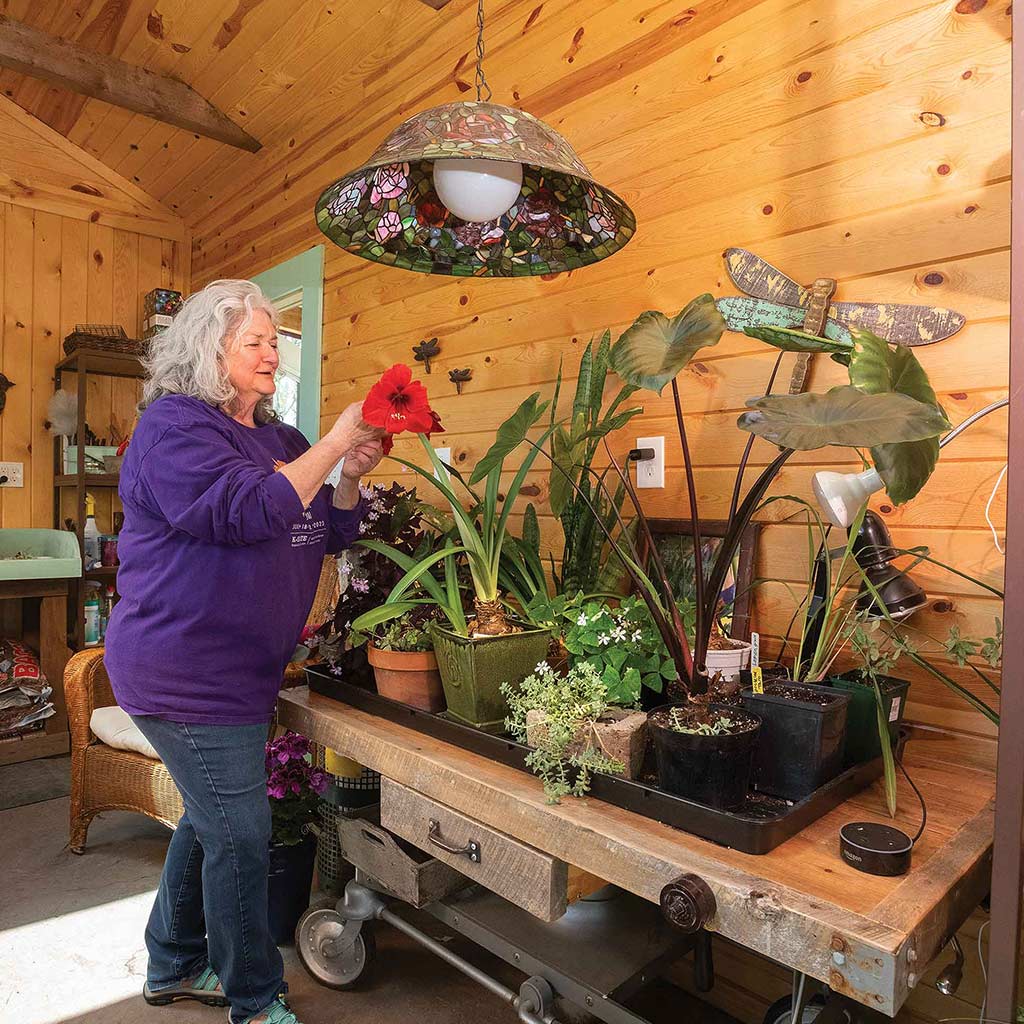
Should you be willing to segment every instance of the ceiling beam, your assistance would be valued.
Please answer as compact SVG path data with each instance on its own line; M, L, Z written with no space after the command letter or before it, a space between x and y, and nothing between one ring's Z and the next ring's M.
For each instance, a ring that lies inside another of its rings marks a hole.
M83 48L73 43L52 36L0 14L0 65L70 90L144 115L249 152L261 150L261 144L184 82Z

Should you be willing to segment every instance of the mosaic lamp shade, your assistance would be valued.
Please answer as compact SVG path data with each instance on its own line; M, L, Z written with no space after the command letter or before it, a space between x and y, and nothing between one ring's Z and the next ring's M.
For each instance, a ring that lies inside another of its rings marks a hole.
M374 262L417 272L467 277L514 277L553 274L584 267L611 256L629 242L636 228L635 215L621 198L595 181L567 141L551 127L524 111L493 103L467 100L421 111L397 127L365 164L325 189L316 206L317 226L331 241L352 254ZM459 219L439 199L434 181L434 161L478 159L522 164L522 187L511 206L493 221L473 222Z

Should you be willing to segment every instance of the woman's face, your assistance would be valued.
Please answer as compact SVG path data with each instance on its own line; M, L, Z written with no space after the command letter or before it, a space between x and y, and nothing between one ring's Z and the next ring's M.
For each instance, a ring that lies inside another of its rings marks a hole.
M273 395L276 389L275 376L279 364L278 343L276 330L265 310L256 310L247 329L228 343L224 359L227 374L242 403L259 401L263 397Z

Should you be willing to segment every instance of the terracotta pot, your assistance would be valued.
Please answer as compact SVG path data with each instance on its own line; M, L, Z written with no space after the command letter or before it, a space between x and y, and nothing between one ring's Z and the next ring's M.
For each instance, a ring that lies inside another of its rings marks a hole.
M402 652L380 650L370 644L367 648L367 657L374 670L378 693L383 696L427 712L442 712L446 705L436 658L433 652Z

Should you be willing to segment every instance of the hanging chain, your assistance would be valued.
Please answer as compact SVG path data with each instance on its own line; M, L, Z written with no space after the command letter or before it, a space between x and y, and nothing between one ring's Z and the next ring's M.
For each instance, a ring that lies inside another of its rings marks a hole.
M484 0L478 0L477 23L478 29L476 49L477 56L476 67L476 90L478 102L484 100L483 93L486 89L486 101L490 101L492 97L492 91L486 79L483 68L483 61L485 53L484 36Z

